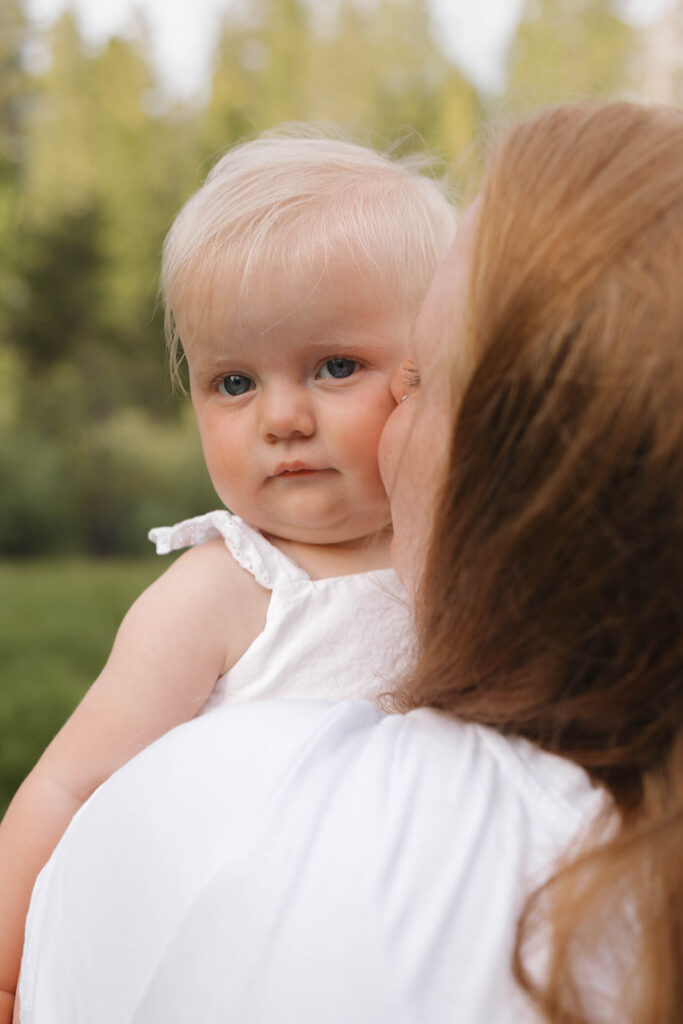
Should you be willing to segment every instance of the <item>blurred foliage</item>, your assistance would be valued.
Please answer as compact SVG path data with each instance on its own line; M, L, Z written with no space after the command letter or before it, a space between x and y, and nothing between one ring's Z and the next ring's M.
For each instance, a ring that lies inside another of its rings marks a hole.
M203 105L173 102L158 88L150 55L149 30L141 18L134 32L95 51L83 41L75 15L68 11L42 36L29 22L23 0L2 0L0 7L0 475L0 551L8 555L63 552L120 553L140 551L148 526L204 511L215 504L186 400L172 398L165 362L157 288L161 243L177 209L198 186L215 157L236 141L285 120L331 120L379 147L426 148L456 167L456 176L479 167L481 119L501 107L514 110L549 96L613 93L625 86L627 62L637 42L605 0L530 0L510 55L509 93L502 101L482 96L441 50L431 31L428 0L345 0L323 5L307 0L249 0L229 5L217 37L210 94Z
M616 16L611 0L532 0L527 6L512 48L508 80L510 93L515 97L517 107L535 106L542 102L552 102L560 99L611 95L625 85L626 58L633 50L636 38L634 30Z
M117 626L131 601L165 569L168 560L141 559L137 561L91 562L80 559L58 560L0 564L0 675L0 817L11 796L103 666Z

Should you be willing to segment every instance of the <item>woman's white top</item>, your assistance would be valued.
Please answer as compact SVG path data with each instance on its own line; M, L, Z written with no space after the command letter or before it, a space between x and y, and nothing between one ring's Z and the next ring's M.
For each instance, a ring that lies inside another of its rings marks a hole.
M389 569L314 580L298 565L237 516L222 509L149 532L161 555L221 536L232 557L271 594L265 628L230 671L218 679L204 712L225 702L266 697L339 700L353 698L371 699L389 688L407 664L413 644L412 621L405 592L393 569Z
M509 974L515 926L524 895L547 876L556 860L589 824L604 801L583 771L522 741L424 709L402 716L385 715L369 702L263 701L224 705L169 732L110 778L78 813L36 883L28 919L20 985L23 1024L441 1024L517 1024L534 1018Z

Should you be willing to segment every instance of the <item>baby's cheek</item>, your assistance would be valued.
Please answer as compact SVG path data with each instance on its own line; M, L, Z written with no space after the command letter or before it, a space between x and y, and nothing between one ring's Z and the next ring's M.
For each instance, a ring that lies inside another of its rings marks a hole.
M347 435L347 450L354 453L355 459L361 464L374 467L378 474L379 448L381 435L388 418L388 413L384 415L380 413L371 418L367 418L352 425Z

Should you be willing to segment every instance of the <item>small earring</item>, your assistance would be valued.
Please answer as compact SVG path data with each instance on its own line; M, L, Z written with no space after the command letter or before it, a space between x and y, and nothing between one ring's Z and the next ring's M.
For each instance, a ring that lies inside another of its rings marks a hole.
M402 396L399 400L399 404L401 403L409 397L408 393L406 393L402 395Z

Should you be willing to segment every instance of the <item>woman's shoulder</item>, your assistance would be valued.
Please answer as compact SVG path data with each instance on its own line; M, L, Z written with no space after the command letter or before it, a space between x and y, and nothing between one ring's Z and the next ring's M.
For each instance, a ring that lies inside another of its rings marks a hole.
M566 759L546 751L521 737L506 734L490 727L460 720L443 712L423 707L397 720L398 727L413 733L418 747L437 747L440 754L430 754L449 762L457 770L456 778L466 779L468 787L479 786L492 802L517 801L543 826L569 832L603 808L606 799L603 790L596 787L583 769Z
M114 774L77 814L37 883L28 924L21 996L27 1003L53 1005L58 991L69 1009L75 997L64 978L79 977L79 998L90 1011L87 1021L190 1020L199 976L212 978L212 998L228 1016L240 1017L240 1007L257 1005L262 1020L280 1019L278 1007L291 1006L287 1020L317 1018L335 1022L391 1020L449 1020L454 999L465 1009L463 1019L505 1020L514 993L509 976L509 955L522 892L552 866L571 836L564 811L580 789L573 769L502 736L429 710L389 716L369 702L281 701L252 701L220 707L171 731ZM104 919L112 936L121 936L123 987L104 962L95 974L87 966ZM248 981L253 963L269 962L269 985L255 993ZM302 962L321 985L316 992L297 984ZM586 794L577 803L573 823L588 811ZM221 970L228 957L234 970Z
M209 733L216 731L235 759L234 770L248 772L255 747L261 751L260 783L288 789L290 801L315 803L315 793L336 792L356 816L361 806L383 818L391 828L390 810L401 816L409 804L413 814L423 815L425 828L430 829L432 816L447 813L459 819L461 838L470 833L473 843L485 824L488 834L506 833L506 848L513 842L545 848L564 845L604 807L605 798L582 769L567 760L541 750L524 739L506 736L488 727L464 722L442 712L425 708L402 715L385 713L369 701L330 702L322 701L250 701L232 708L224 717L200 726ZM297 785L284 787L289 771L296 773ZM188 732L183 741L191 745L196 742Z
M358 773L357 786L362 799L381 802L388 796L400 802L424 803L424 816L445 811L459 819L462 840L469 834L473 842L481 840L484 829L489 837L501 836L508 851L512 846L536 848L541 861L554 847L561 848L590 825L607 803L604 791L594 786L586 772L572 762L543 750L523 738L509 736L485 726L463 721L443 712L423 707L404 715L386 715L371 706L349 704L341 705L328 723L326 743L337 744L335 737L344 736L351 760L365 760L367 771ZM384 791L372 792L372 780L385 780ZM336 763L330 759L330 772ZM347 779L349 769L342 767Z
M585 771L566 759L547 752L524 739L505 735L492 728L460 720L441 711L423 708L404 714L387 714L370 701L358 700L337 702L273 700L241 703L216 724L224 738L230 733L234 757L248 756L255 742L277 762L283 757L296 757L297 763L322 761L321 774L340 772L352 783L356 773L349 773L347 761L357 764L359 785L366 788L369 778L382 778L382 765L390 766L393 787L408 792L407 783L438 791L453 801L474 802L478 792L490 803L515 800L529 807L530 812L569 828L604 804L602 791L594 787Z
M189 766L215 757L212 778L241 779L234 791L256 803L268 802L271 814L279 805L287 815L295 803L304 815L307 803L315 809L317 798L340 801L358 817L361 807L383 819L391 829L391 810L400 816L409 805L413 815L423 815L426 829L432 827L430 816L446 813L458 819L462 840L468 832L474 840L485 824L489 835L510 829L520 842L563 844L604 806L603 792L594 788L587 774L571 762L546 752L524 740L426 708L402 715L385 713L370 701L313 701L260 700L219 708L179 729L140 755L130 771L145 773L144 762ZM193 785L191 769L185 780L178 779L178 785ZM259 751L258 764L254 764L254 749Z
M304 817L309 806L313 814L330 793L340 818L356 834L363 833L371 846L378 843L391 851L411 837L415 845L415 871L429 859L425 845L430 847L435 872L440 872L439 859L453 844L461 857L478 861L476 874L486 889L485 877L512 888L514 879L541 878L572 843L587 833L608 800L601 789L595 788L586 772L567 760L544 751L524 739L506 736L488 727L461 721L440 711L424 708L403 715L385 714L367 702L347 702L331 707L244 709L258 729L279 730L286 715L290 739L301 730L296 763L307 766L302 772L303 783L292 787L287 800L300 801ZM380 863L372 850L366 850L370 863ZM365 830L357 828L359 820L366 823ZM245 720L245 737L251 731Z

